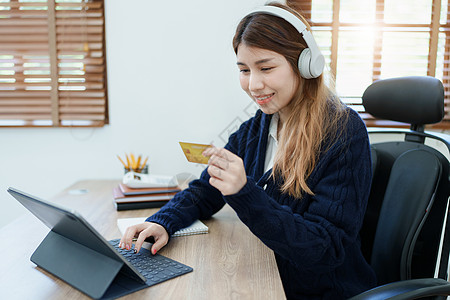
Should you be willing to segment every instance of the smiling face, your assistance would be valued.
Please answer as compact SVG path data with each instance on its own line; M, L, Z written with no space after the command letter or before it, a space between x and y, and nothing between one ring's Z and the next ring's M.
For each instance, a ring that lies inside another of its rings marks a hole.
M276 52L264 49L248 46L242 43L238 46L237 53L237 64L240 71L240 83L242 88L258 105L264 113L268 114L279 113L281 121L285 120L290 113L289 104L297 91L298 85L298 78L291 66L283 55Z

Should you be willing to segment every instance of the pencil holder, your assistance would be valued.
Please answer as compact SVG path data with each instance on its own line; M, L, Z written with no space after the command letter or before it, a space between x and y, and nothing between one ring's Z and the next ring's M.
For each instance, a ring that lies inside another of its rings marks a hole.
M148 174L148 165L146 165L141 169L136 170L128 168L124 168L124 174L125 174L131 171L136 172L134 173Z

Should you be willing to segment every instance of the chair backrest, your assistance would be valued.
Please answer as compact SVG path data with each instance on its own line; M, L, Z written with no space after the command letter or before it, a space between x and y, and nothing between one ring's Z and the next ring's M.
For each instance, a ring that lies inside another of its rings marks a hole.
M430 77L403 77L377 81L367 88L363 96L363 104L367 112L379 118L403 122L411 125L411 130L395 129L374 131L378 134L399 132L405 134L405 141L380 142L371 145L373 170L373 178L370 197L361 233L362 249L367 260L375 270L380 284L408 279L434 277L437 263L440 267L438 277L447 278L448 257L450 250L447 245L442 251L441 233L447 227L446 214L450 192L449 171L449 161L441 152L424 144L426 138L436 139L442 142L450 149L450 139L445 136L424 131L424 125L439 122L444 116L444 95L442 83L437 79ZM450 239L448 234L445 238Z

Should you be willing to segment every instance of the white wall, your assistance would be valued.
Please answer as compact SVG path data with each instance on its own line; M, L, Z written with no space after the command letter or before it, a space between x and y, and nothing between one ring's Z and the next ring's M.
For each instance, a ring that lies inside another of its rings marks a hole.
M243 1L239 0L213 1L209 0L193 0L157 1L135 0L128 1L106 0L105 5L110 125L100 128L0 128L0 227L23 214L25 210L6 192L7 187L12 186L44 198L50 197L78 180L87 179L121 178L123 170L116 156L129 152L149 156L150 172L157 174L170 174L191 173L198 177L203 167L186 162L177 141L223 144L223 139L243 120L249 118L246 110L254 111L249 98L239 89L238 74L231 42L235 27L242 16L251 9L266 2L262 0Z

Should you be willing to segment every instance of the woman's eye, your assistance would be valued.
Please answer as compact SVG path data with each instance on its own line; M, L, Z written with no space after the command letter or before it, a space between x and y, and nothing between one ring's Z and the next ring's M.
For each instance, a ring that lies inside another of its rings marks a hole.
M263 68L260 70L265 71L269 71L273 69L273 67L265 67L267 68Z
M250 71L247 69L240 69L240 72L243 73L247 73Z

